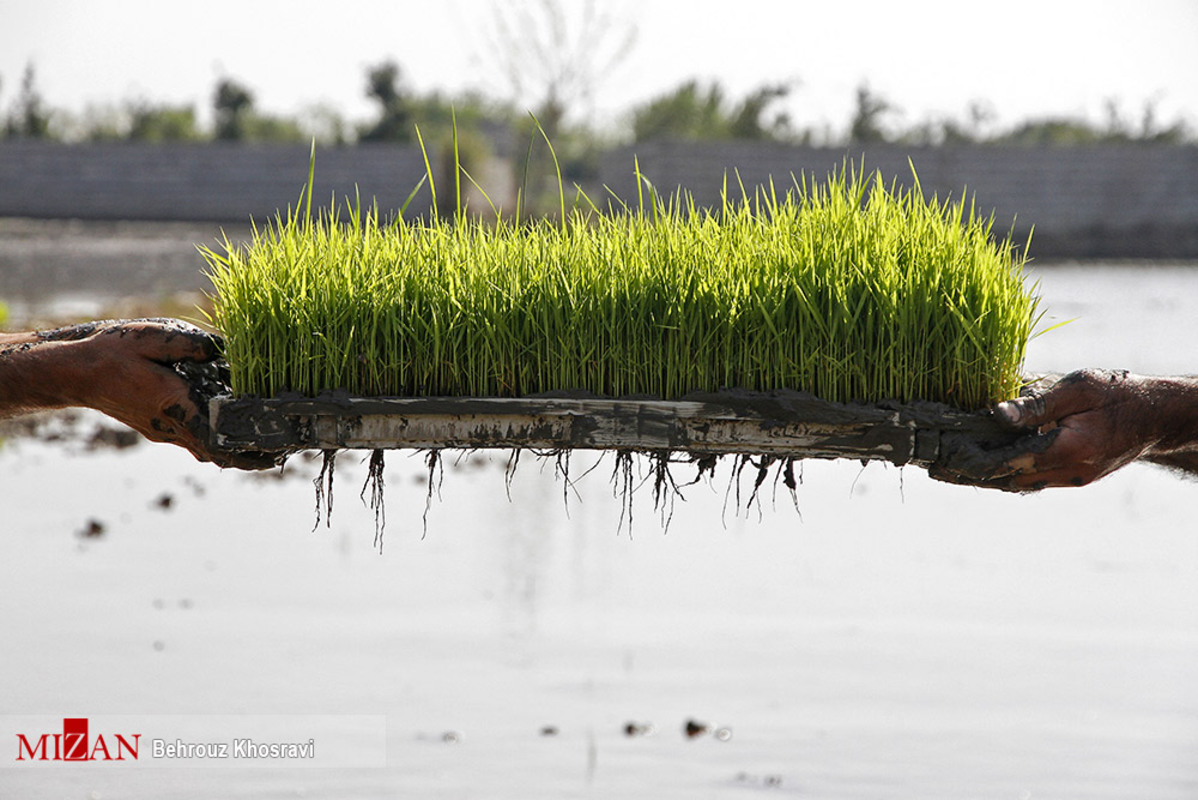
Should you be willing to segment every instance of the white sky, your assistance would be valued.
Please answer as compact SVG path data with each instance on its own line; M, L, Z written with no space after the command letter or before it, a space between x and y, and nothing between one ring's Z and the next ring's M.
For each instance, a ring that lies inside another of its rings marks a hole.
M598 11L637 27L635 49L597 84L593 120L609 128L631 105L664 92L690 77L719 78L736 98L764 83L798 80L788 106L796 125L846 127L856 85L864 81L906 112L898 121L909 125L935 114L962 117L971 100L989 100L1003 126L1034 116L1080 114L1101 122L1106 98L1117 98L1129 118L1138 119L1146 101L1157 101L1158 119L1167 122L1181 116L1198 127L1198 0L1006 0L997 3L876 0L736 0L598 0ZM511 86L485 50L495 10L518 4L491 0L326 0L320 4L297 0L109 0L0 0L0 110L10 107L26 63L35 63L40 90L50 106L81 112L87 105L116 104L128 99L195 104L206 120L215 81L229 75L251 88L260 111L294 114L315 103L328 103L352 120L370 119L373 109L363 93L367 67L389 57L401 63L408 85L416 90L481 88L503 95ZM561 0L574 13L584 0Z

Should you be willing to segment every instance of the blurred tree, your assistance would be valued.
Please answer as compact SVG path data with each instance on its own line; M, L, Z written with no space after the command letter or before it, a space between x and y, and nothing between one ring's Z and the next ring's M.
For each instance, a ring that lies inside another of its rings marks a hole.
M1151 99L1145 102L1141 117L1140 129L1137 136L1140 141L1167 144L1182 144L1194 142L1191 132L1184 119L1178 118L1165 127L1159 127L1157 121L1157 99Z
M20 138L41 139L50 138L50 114L45 108L43 99L36 85L36 71L31 61L26 67L22 76L21 87L13 106L4 123L4 134L6 138Z
M127 138L131 140L151 142L159 142L196 141L202 138L197 126L195 108L189 105L172 106L168 105L154 105L144 100L129 102L128 107L130 120Z
M696 79L685 82L673 91L634 108L632 112L634 140L640 142L661 139L687 140L718 139L727 138L727 125L723 109L724 93L722 86L714 81L705 88L700 88Z
M215 139L233 141L246 139L247 121L252 111L253 103L253 95L247 88L230 78L222 78L217 84L213 99L216 120Z
M595 0L573 3L540 0L534 3L509 3L495 7L488 36L488 51L481 58L506 79L513 102L530 103L543 131L555 142L567 119L585 125L598 87L629 54L636 43L636 26L609 13L599 13Z
M941 144L967 144L983 142L987 139L987 131L996 119L997 115L992 105L982 100L974 100L967 106L965 123L958 123L952 120L946 120L942 126Z
M788 116L783 112L778 113L769 124L763 123L763 116L770 105L787 97L791 88L783 84L761 86L743 100L734 114L729 128L732 138L757 140L784 138L790 127Z
M294 119L283 116L268 115L257 113L251 113L246 116L244 126L245 130L244 137L245 141L287 143L310 142L310 138L305 135L299 123Z
M888 139L882 124L882 118L898 109L882 96L873 93L864 82L856 89L854 113L851 120L849 137L851 142L858 144L882 143Z
M1031 120L1021 123L998 139L999 143L1015 145L1079 145L1092 144L1102 140L1102 135L1095 127L1083 120L1071 118L1057 117Z
M1027 146L1074 146L1149 143L1180 145L1194 142L1190 130L1182 118L1164 127L1156 122L1156 101L1146 102L1138 124L1126 114L1117 99L1111 98L1104 102L1103 121L1097 124L1083 117L1052 116L1025 120L1004 131L996 131L993 126L997 116L992 106L982 101L974 101L967 107L965 120L949 118L927 121L894 136L892 140L912 145L929 146L967 144Z
M253 94L247 87L230 78L222 78L217 84L213 97L215 113L215 139L222 141L249 141L300 142L307 141L297 121L291 118L255 112Z
M128 137L130 122L129 103L124 107L105 105L88 104L78 120L70 120L70 129L67 139L71 141L82 141L99 142L123 140Z
M458 212L455 188L455 167L464 171L461 177L463 203L470 193L471 179L480 180L485 163L494 156L497 149L510 150L506 140L510 138L513 114L510 109L496 104L477 94L468 94L453 98L434 93L412 98L410 107L414 126L418 125L426 145L432 149L434 176L438 189L438 214L447 219ZM457 153L453 150L456 129ZM485 210L476 208L475 213Z
M1040 145L1071 146L1126 143L1185 144L1192 141L1185 123L1179 120L1166 127L1157 127L1151 106L1146 108L1139 130L1135 132L1125 120L1113 120L1109 118L1104 126L1095 125L1084 119L1060 117L1030 120L1020 124L1007 133L996 138L996 143L1014 145Z
M790 87L783 85L768 85L755 90L739 103L731 107L725 102L725 91L717 80L702 88L696 80L690 80L668 93L633 109L632 114L634 139L638 142L665 139L689 141L738 139L759 140L781 140L790 137L790 124L785 114L778 114L768 123L763 118L770 105L787 96Z
M967 105L964 120L951 117L932 117L898 134L893 140L909 145L920 146L960 145L981 144L987 142L991 135L988 130L997 118L992 106L986 101L974 100Z
M325 103L318 103L306 107L297 122L304 139L308 141L314 140L319 144L325 146L343 146L353 141L353 132L343 115L332 105Z
M412 112L409 98L401 85L401 69L395 61L387 60L370 69L367 74L367 96L377 101L380 105L380 115L378 121L361 132L360 141L373 141L412 142L414 137Z
M1106 120L1105 129L1102 134L1102 138L1114 142L1123 142L1131 140L1134 136L1129 122L1124 117L1120 103L1117 98L1111 97L1104 102L1104 113Z

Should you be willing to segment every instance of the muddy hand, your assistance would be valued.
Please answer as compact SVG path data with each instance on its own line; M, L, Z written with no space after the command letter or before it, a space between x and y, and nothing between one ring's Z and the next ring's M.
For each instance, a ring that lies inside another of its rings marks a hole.
M69 343L73 350L71 357L80 373L78 404L97 409L127 424L151 440L180 445L201 460L244 469L263 469L276 465L277 456L265 453L242 453L220 450L210 445L207 400L212 395L220 349L219 338L176 319L112 320L87 324L38 334L43 341ZM213 377L204 381L202 373Z
M1168 380L1137 377L1122 371L1084 370L1070 373L1045 390L1035 390L1016 399L998 404L991 413L1001 428L1025 434L1010 443L991 449L979 448L968 442L951 442L939 462L929 470L932 477L942 480L1019 492L1053 487L1086 485L1139 458L1151 455L1162 443L1161 430L1167 430L1167 421L1160 419L1158 400L1162 392L1168 392Z

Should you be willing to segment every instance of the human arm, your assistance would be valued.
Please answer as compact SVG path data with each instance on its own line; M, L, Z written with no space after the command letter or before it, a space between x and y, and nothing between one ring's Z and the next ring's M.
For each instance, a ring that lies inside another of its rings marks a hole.
M227 452L215 449L208 442L206 400L199 386L184 373L187 367L213 364L219 355L219 340L206 332L176 320L98 321L50 331L0 334L0 418L40 410L77 406L96 409L125 423L151 440L175 444L186 448L201 460L248 469L272 467L276 459L272 454Z
M1059 486L1082 486L1090 483L1134 461L1141 460L1198 475L1198 379L1190 377L1154 377L1109 370L1083 370L1071 373L1048 387L997 405L992 411L995 421L1008 431L1025 434L1012 443L986 453L972 453L969 469L936 464L929 473L941 480L1016 491L1030 491Z

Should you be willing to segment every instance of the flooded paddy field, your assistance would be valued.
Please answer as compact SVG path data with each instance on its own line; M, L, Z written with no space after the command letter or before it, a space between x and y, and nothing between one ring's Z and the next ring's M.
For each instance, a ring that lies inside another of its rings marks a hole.
M931 482L921 470L841 462L807 463L794 505L782 486L747 511L729 500L729 465L711 482L688 487L665 531L646 490L636 499L631 530L609 483L611 457L583 478L589 456L575 459L568 488L547 464L524 457L508 486L505 454L449 456L432 495L420 456L387 454L385 547L374 548L374 516L358 497L368 472L362 452L338 456L332 521L313 530L319 458L297 455L280 474L221 471L171 447L144 443L98 415L83 413L5 428L0 449L0 607L6 646L0 664L0 715L180 717L314 715L384 717L385 765L351 769L60 763L33 770L0 758L0 795L18 797L741 797L750 794L819 798L1191 798L1198 794L1198 530L1192 519L1196 483L1136 465L1092 487L1016 497ZM1098 366L1162 373L1197 373L1198 271L1186 265L1057 265L1035 269L1049 314L1076 321L1033 342L1030 372ZM0 293L14 310L21 304L2 260ZM136 286L108 280L118 298L137 294ZM49 290L38 307L52 309L62 293Z

